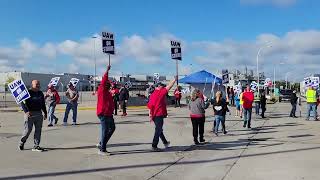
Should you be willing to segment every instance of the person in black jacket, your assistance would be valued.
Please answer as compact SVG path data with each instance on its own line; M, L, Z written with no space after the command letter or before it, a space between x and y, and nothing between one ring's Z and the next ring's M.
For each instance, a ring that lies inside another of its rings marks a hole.
M24 131L22 137L20 141L19 148L20 150L24 150L24 145L32 131L33 126L35 126L34 139L34 148L31 150L34 151L42 152L44 149L39 146L41 138L41 134L43 121L47 119L47 111L45 103L44 95L42 91L40 91L40 82L37 80L33 80L31 90L30 88L29 93L31 97L21 104L21 106L25 114L24 117Z
M119 100L121 105L122 111L123 112L122 116L126 116L127 115L126 110L127 103L129 96L129 92L127 88L128 87L123 86L120 90L119 96Z
M290 99L292 107L291 114L290 112L290 117L297 118L295 114L296 113L296 109L297 103L298 98L296 94L296 91L293 91L292 95L291 93L291 99Z
M265 118L264 114L266 110L266 101L267 101L265 92L264 90L261 94L260 99L260 105L262 110L261 117L264 118Z

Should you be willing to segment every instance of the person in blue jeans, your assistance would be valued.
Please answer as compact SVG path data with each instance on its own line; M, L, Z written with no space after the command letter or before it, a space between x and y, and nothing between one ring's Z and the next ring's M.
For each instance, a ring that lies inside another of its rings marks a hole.
M63 124L65 127L67 124L68 116L71 109L73 112L73 118L72 116L73 121L72 125L77 125L77 112L78 102L79 94L77 90L71 82L69 84L69 88L67 90L65 94L68 100L68 102L66 108L64 117Z
M220 91L219 90L216 94L215 98L213 102L214 118L215 116L214 128L213 130L216 135L218 136L219 125L221 122L222 126L223 132L225 134L227 133L225 129L225 117L227 110L227 104L226 100L222 97L222 92Z

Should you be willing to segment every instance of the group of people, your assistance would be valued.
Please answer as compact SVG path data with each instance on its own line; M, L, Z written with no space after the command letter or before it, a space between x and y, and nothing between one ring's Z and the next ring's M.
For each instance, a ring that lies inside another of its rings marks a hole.
M24 130L19 146L20 150L24 150L24 145L34 126L35 126L34 145L33 151L44 151L39 145L41 138L41 132L43 120L47 119L47 113L49 118L48 126L50 127L58 123L58 118L54 115L55 107L60 101L60 97L57 91L50 85L47 92L44 95L40 90L40 82L33 79L31 88L29 91L31 97L20 105L25 113ZM255 102L255 113L260 116L259 109L262 109L261 117L264 118L264 114L266 110L266 95L264 91L256 92L252 91L248 84L246 88L243 92L236 92L231 89L227 89L225 94L221 91L217 91L211 102L214 116L213 131L215 135L219 136L219 128L221 123L223 134L227 134L225 122L227 112L230 111L228 107L233 104L236 106L236 116L243 117L243 127L247 128L251 128L251 120L253 105ZM126 105L129 95L126 89L119 90L109 79L110 66L108 66L97 91L97 101L96 114L100 122L100 141L98 145L100 155L107 155L111 154L107 150L107 144L115 131L116 128L113 115L117 115L118 100L122 101L123 116L126 116ZM149 112L150 120L154 123L155 128L151 147L153 151L162 151L158 146L159 140L161 139L165 147L169 147L170 143L166 138L163 131L164 120L167 116L167 98L169 90L176 84L177 76L167 86L159 81L154 87L148 98L149 98L147 105ZM191 94L191 99L188 105L190 112L190 117L193 129L192 133L195 146L206 142L204 136L205 114L207 107L205 97L199 89L194 89ZM68 101L66 108L63 124L66 125L70 110L73 110L73 125L76 125L77 115L77 109L79 94L71 82L66 93ZM319 103L317 93L313 88L309 88L306 94L308 109L307 121L309 118L312 110L316 121L317 119L316 107ZM294 93L291 99L292 109L290 116L294 118L298 99ZM181 93L181 89L177 88L174 93L176 96L176 107L180 105ZM47 112L46 103L47 103L49 112Z

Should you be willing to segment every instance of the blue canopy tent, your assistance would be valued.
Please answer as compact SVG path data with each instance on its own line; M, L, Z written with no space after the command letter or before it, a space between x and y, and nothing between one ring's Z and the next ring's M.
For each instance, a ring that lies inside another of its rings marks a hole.
M222 79L213 74L210 73L204 70L197 72L189 75L179 80L179 83L188 84L191 86L191 90L196 88L201 90L206 97L211 98L217 90L222 90L220 91L224 92L224 88L222 85ZM211 86L215 85L214 86L214 87Z

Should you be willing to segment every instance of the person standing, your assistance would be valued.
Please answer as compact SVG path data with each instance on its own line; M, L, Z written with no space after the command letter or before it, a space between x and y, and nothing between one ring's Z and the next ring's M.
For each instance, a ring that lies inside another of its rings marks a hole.
M67 124L68 116L71 109L73 111L73 115L72 117L73 121L72 125L77 125L77 113L78 101L79 95L78 91L70 81L69 86L69 87L65 93L66 96L68 101L67 104L64 117L63 124L65 127Z
M195 89L192 93L191 96L191 100L188 106L189 106L191 122L192 122L193 132L194 144L197 145L198 145L205 142L204 135L205 114L205 104L203 99L202 98L202 94L199 89ZM198 135L200 138L198 141ZM200 143L199 142L200 139Z
M296 114L296 110L298 99L297 94L296 96L296 92L295 89L291 95L290 101L292 108L290 113L290 117L297 118Z
M175 109L177 107L181 108L181 104L180 103L182 95L181 96L182 92L181 94L181 88L179 86L175 89L174 93L175 99Z
M260 90L256 90L254 93L254 97L255 107L255 114L258 115L259 115L260 107L260 101L259 92L258 91Z
M252 110L252 106L254 99L254 95L252 91L251 92L250 87L248 84L247 87L245 91L242 96L243 104L244 121L244 123L243 127L246 127L251 128L251 120Z
M306 93L307 107L307 111L308 109L306 120L309 120L310 116L310 113L313 112L314 116L314 120L317 120L317 94L316 89L315 91L313 87L309 87Z
M152 150L155 151L160 151L162 150L158 148L159 137L162 141L165 147L165 148L169 148L170 142L166 140L163 131L164 118L168 117L167 116L167 100L166 102L168 92L172 87L176 81L178 77L176 77L166 86L160 82L159 84L158 82L155 91L151 94L150 99L150 100L147 105L149 109L149 113L151 121L153 121L155 125L155 130L152 145Z
M112 85L111 94L112 94L114 105L114 115L117 115L117 110L119 98L119 94L120 92L118 88L117 89L117 84L115 83L113 84Z
M108 79L109 71L111 67L109 65L106 72L103 77L100 85L99 86L98 91L97 108L96 113L100 121L101 125L101 132L100 143L99 150L100 148L99 154L102 155L110 155L110 153L106 150L106 146L107 144L114 132L116 127L114 121L113 114L114 108L115 110L115 105L112 94L110 91L110 87L111 85L109 80Z
M265 118L266 105L266 101L267 101L265 92L264 90L261 94L260 99L260 104L262 112L261 115L262 118Z
M28 138L33 128L33 126L35 127L34 138L34 146L32 150L33 151L43 152L41 151L45 150L38 145L40 145L41 135L43 120L47 120L47 111L45 103L44 95L42 91L40 91L40 82L37 80L33 80L32 85L30 90L28 90L31 97L21 104L21 106L25 114L24 117L24 131L22 137L20 141L19 148L20 150L24 150L24 145Z
M243 114L243 97L242 99L243 95L243 92L241 92L239 96L240 100L240 118L242 118Z
M129 98L129 92L126 86L123 86L120 90L119 97L120 105L121 103L122 113L123 113L122 116L127 116L126 107L127 109L127 102Z
M48 127L52 127L54 125L52 124L57 124L58 120L58 118L54 115L55 111L56 105L60 103L60 97L57 91L54 87L53 85L49 85L48 88L48 89L45 95L45 99L48 106L48 122Z
M231 106L235 106L235 93L234 88L231 88L231 97L229 99L231 100L230 104L231 102Z
M225 118L228 107L226 106L228 105L226 99L225 100L222 96L222 92L217 90L215 98L213 102L213 108L214 112L213 114L215 118L213 131L218 137L218 133L220 122L222 125L222 129L224 134L226 134L225 122Z

